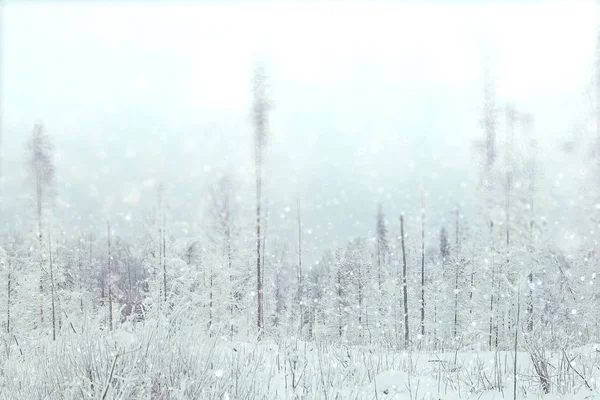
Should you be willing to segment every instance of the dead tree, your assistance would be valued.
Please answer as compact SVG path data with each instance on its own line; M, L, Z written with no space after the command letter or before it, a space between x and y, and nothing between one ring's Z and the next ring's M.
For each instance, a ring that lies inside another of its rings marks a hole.
M108 319L109 331L112 331L113 327L113 315L112 292L112 265L111 242L111 234L110 223L111 222L107 221L107 247L108 251L107 264L108 274L107 278L108 284Z
M260 336L264 327L263 310L263 281L261 275L261 198L263 179L263 152L266 144L267 130L267 117L269 106L268 104L266 78L263 66L260 63L256 68L254 73L253 90L253 111L254 135L254 150L256 189L256 259L257 281L257 325Z
M495 99L494 83L491 75L489 65L486 65L484 72L483 103L483 117L481 121L484 133L484 146L483 153L484 161L483 169L482 184L486 206L486 220L485 224L489 227L489 243L491 278L491 284L489 326L489 348L492 348L493 335L495 331L495 342L497 347L498 341L498 330L497 321L494 317L494 312L496 283L494 255L495 251L493 233L494 235L493 222L491 213L495 196L493 192L494 186L493 171L496 160L496 121L498 110L496 106ZM473 294L473 283L471 283L470 299L472 300ZM474 282L474 271L471 272L471 282Z
M421 237L422 241L421 246L421 311L421 334L424 338L425 334L425 199L424 193L422 198L421 215Z
M384 295L383 290L383 270L389 250L387 239L387 230L384 216L381 204L379 203L376 220L376 242L378 286L378 291L379 313L382 317L384 313L383 299Z
M4 256L1 261L3 266L6 266L7 272L7 313L6 317L7 317L6 325L7 333L10 334L11 308L11 298L12 290L11 286L12 282L12 278L11 274L12 270L11 258L12 254L7 251L0 254Z
M298 261L297 292L297 298L299 310L299 322L300 320L299 329L300 335L302 335L304 320L303 299L302 264L302 224L300 206L300 201L301 200L297 199L297 214L298 236Z
M457 335L458 323L458 304L459 282L459 273L461 261L460 260L460 239L459 220L460 214L457 206L456 213L456 248L455 275L454 298L454 315L453 336L456 340Z
M52 328L52 337L54 342L56 339L56 326L55 303L55 291L54 278L53 267L52 248L51 243L50 229L48 229L48 237L49 259L50 278L51 296L51 306Z
M528 114L523 114L520 120L529 132L529 148L530 152L528 161L529 183L529 200L528 198L530 215L529 216L529 242L530 252L534 252L535 244L534 230L535 228L535 201L536 179L537 166L536 165L536 151L537 144L533 134L534 134L533 125L533 117ZM532 265L527 277L529 291L527 299L527 332L531 333L533 330L533 314L534 310L533 305L533 265Z
M44 132L42 124L39 123L34 126L31 136L26 145L26 160L34 186L37 226L37 236L39 248L38 256L40 267L40 278L39 282L40 298L40 319L42 324L44 320L44 314L43 305L44 301L43 264L42 228L43 206L54 181L55 172L55 168L53 160L53 153L54 147L48 135Z
M163 266L162 264L163 270L163 289L165 305L166 307L167 299L167 276L166 253L166 213L163 208L162 221L162 260Z
M403 303L404 311L404 336L405 346L408 347L409 343L409 324L408 303L407 280L407 272L406 253L405 246L404 223L403 217L401 214L400 218L401 232L401 242L403 267L402 274Z

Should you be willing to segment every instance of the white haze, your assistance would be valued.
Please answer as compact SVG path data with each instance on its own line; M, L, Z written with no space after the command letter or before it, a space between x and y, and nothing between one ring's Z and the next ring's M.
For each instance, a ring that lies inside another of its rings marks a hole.
M23 145L35 121L41 120L57 146L58 204L70 224L94 231L109 216L121 234L140 234L144 218L156 201L151 182L167 182L172 215L188 233L202 229L202 200L207 183L223 171L233 171L243 183L252 178L251 78L253 66L260 60L266 65L273 103L266 173L270 233L293 238L296 197L301 199L305 219L307 260L316 262L324 249L372 231L377 203L382 202L393 233L398 231L397 214L419 208L419 190L429 191L428 202L439 220L449 217L457 202L469 202L467 195L476 183L477 158L473 143L480 140L484 65L490 66L499 105L512 101L520 108L535 115L536 133L543 146L546 181L553 183L561 165L557 149L588 114L595 38L596 12L594 2L456 3L296 3L178 2L174 5L114 4L33 3L9 1L4 10L4 158L6 225L14 224L27 206L29 187L24 183ZM432 228L432 243L436 241L438 224ZM556 213L565 201L559 199ZM252 189L243 195L250 200Z

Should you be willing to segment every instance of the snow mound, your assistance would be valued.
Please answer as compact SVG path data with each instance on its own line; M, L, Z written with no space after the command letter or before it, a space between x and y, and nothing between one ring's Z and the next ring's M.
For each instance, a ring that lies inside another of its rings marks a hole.
M374 381L370 386L370 391L372 394L375 390L382 398L389 399L402 399L414 397L418 393L420 399L430 399L436 389L436 383L434 379L428 376L411 376L404 372L392 370L380 372L375 378Z
M375 378L375 388L378 393L389 394L404 394L409 393L408 385L410 377L406 373L398 371L394 371L390 370L379 373Z

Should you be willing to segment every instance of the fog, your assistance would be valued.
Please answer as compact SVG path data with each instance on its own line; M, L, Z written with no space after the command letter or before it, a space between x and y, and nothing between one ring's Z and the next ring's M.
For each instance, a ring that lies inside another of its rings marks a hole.
M116 4L24 3L8 1L4 9L3 118L5 224L27 223L26 211L31 192L25 178L23 148L35 122L41 120L56 146L58 212L76 229L97 230L106 218L115 219L116 229L123 235L138 234L155 200L154 184L166 182L173 219L179 221L182 232L200 232L203 228L202 202L208 184L223 172L233 172L240 182L242 198L251 221L253 166L251 108L251 81L254 65L263 62L269 79L271 106L265 173L270 231L274 234L293 237L296 199L300 198L306 227L314 233L306 236L307 258L313 263L325 248L373 230L377 204L382 202L394 231L398 230L397 214L419 210L421 191L428 192L427 201L440 221L448 217L458 203L466 204L475 186L479 159L475 144L481 141L484 70L492 77L499 107L510 102L533 115L547 181L551 185L562 168L560 148L585 121L591 111L596 19L595 2L455 3L293 3L180 2L173 5Z

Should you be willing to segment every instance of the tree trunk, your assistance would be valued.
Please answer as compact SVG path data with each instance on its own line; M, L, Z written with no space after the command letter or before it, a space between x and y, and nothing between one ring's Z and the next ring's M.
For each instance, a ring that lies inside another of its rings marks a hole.
M55 304L55 292L53 274L53 266L52 251L51 242L50 229L48 232L49 254L50 281L51 291L51 295L52 329L52 337L54 342L56 339L56 327Z
M40 319L42 326L44 322L44 291L43 278L44 274L43 267L43 256L42 233L42 187L41 178L38 176L36 176L36 195L37 207L38 229L39 258L40 272L39 288L40 292Z
M259 333L259 337L262 333L262 315L263 311L262 296L261 262L261 224L260 220L261 202L261 165L260 156L257 154L256 161L256 231L257 277L257 325Z
M212 263L210 264L209 277L209 320L208 325L209 333L212 337L211 331L213 319L213 272Z
M6 257L8 258L7 262L8 266L7 287L7 333L11 334L10 333L10 321L11 317L10 315L11 307L10 309L11 301L11 282L12 284L11 275L11 261L10 257Z
M457 338L458 330L458 304L459 282L459 271L461 262L460 260L460 256L459 217L460 216L458 206L456 212L456 254L455 273L454 302L454 316L453 335L455 340Z
M262 177L262 168L263 164L262 153L265 143L267 133L266 131L267 115L268 109L266 87L266 79L262 65L259 64L255 70L253 86L254 101L253 106L254 126L255 130L254 134L255 144L254 142L256 183L256 258L257 280L257 325L259 338L262 334L264 324L263 311L263 283L261 271L261 199Z
M79 277L78 282L79 280L79 288L80 306L80 310L83 315L84 310L83 299L83 273L82 252L82 240L80 237L78 248L78 259Z
M513 368L513 388L514 400L517 400L517 376L518 354L518 328L520 316L520 293L519 284L517 284L517 301L516 320L514 326L514 345Z
M107 261L108 271L107 279L108 283L108 319L109 331L112 331L113 327L113 316L112 293L112 269L111 238L111 233L110 224L107 220L107 235L108 257Z
M424 194L422 199L421 216L421 229L422 227L421 237L422 241L421 246L421 334L424 339L425 333L425 249L425 209Z
M405 244L404 225L403 216L400 216L401 234L401 242L403 262L403 273L402 280L403 290L404 324L404 336L405 346L408 347L409 343L409 325L408 304L407 281L407 268L406 257Z
M506 153L506 174L505 197L506 237L506 273L509 277L511 273L510 268L510 195L512 184L512 146L515 111L513 107L509 105L506 110L506 118L507 122L506 137L507 146ZM510 332L511 326L511 319L509 314L508 328Z
M338 319L339 337L342 338L343 334L342 313L343 308L342 295L341 271L338 268L337 275L337 284L338 306ZM341 269L341 266L337 267Z
M301 337L303 332L303 294L302 267L302 223L301 219L300 202L297 198L297 214L298 236L298 259L297 298L299 313L299 330Z
M490 220L490 251L491 255L490 257L491 279L491 287L490 302L489 325L489 341L488 345L490 350L492 349L492 342L494 327L494 302L495 280L495 272L494 255L493 232L493 221ZM497 337L496 339L496 347L497 345Z
M163 287L165 306L166 308L167 296L167 280L166 257L166 211L163 205L162 225L163 223L162 234L162 251L163 273Z

